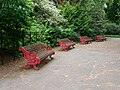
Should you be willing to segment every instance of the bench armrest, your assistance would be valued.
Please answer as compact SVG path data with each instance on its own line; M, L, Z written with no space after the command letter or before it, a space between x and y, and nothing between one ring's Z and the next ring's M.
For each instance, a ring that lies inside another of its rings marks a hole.
M28 52L28 55L25 59L29 65L33 65L41 63L40 62L40 58L37 57L36 52Z
M66 45L66 42L60 42L60 44L62 44Z
M92 38L90 37L88 37L88 40L92 41Z
M36 58L36 52L32 52L26 51L24 47L20 47L19 50L22 51L23 55L24 53L24 58L27 60L32 60Z

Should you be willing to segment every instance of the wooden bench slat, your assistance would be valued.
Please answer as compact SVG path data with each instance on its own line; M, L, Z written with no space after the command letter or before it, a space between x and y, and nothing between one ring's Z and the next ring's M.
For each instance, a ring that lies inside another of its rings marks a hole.
M52 51L42 51L44 52L39 52L37 53L37 57L38 57L42 60L40 61L45 60L42 58L49 57L47 56L52 55L56 52Z

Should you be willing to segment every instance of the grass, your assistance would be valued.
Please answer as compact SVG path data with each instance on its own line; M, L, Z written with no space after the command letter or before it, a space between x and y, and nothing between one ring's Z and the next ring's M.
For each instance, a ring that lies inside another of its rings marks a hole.
M120 35L104 35L107 37L118 38L120 38Z

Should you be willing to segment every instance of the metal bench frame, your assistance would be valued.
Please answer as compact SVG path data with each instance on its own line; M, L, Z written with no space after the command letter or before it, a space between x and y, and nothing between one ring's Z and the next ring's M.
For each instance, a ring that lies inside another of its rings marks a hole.
M50 46L46 46L42 43L41 42L37 44L34 44L27 46L20 47L19 50L22 51L22 52L24 56L25 61L26 59L27 65L23 66L24 69L28 68L32 65L35 70L37 70L39 69L35 66L38 64L40 64L40 62L48 57L51 57L49 58L53 59L52 55L56 54L55 53L52 49L52 47Z
M106 37L101 35L97 35L96 37L96 41L106 41Z
M78 36L78 38L79 38L81 43L84 44L92 43L92 41L91 37L85 36Z
M72 41L74 40L70 40L67 38L63 39L60 39L56 41L59 43L61 49L59 50L67 50L72 47L73 48L74 48L75 42Z

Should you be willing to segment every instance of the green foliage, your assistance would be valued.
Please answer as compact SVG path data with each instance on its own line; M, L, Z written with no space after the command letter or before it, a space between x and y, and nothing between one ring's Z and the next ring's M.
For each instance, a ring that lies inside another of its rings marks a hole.
M45 43L46 45L53 46L53 47L58 45L57 41L56 43L57 39L58 38L62 38L61 33L61 32L58 28L60 27L54 27L50 26L48 22L44 23L45 24L37 22L35 23L31 26L30 30L32 33L32 40L34 43L41 42ZM28 37L30 36L26 35L26 40L28 39L29 40ZM36 39L36 35L33 34L36 33L37 31L37 37ZM26 42L26 46L28 42L28 41L24 41Z
M68 38L77 42L78 40L78 38L76 38L80 35L76 33L76 32L69 28L65 28L67 29L62 29L61 32L62 36L61 34L62 38Z
M26 35L22 36L21 33L21 31L29 31L31 24L33 21L32 14L32 10L33 12L31 5L32 5L32 1L30 0L0 0L0 35L1 33L0 38L0 42L1 44L0 49L1 47L9 49L11 51L12 55L14 50L14 55L17 56L18 56L18 49L20 45L23 45L22 40L22 38Z
M75 32L69 27L63 27L63 25L61 26L59 25L67 22L67 20L63 18L63 16L59 14L59 9L56 8L53 3L47 0L39 2L41 0L34 0L34 5L35 5L34 9L35 11L35 15L37 19L37 24L35 21L35 23L33 22L30 28L30 31L35 31L33 32L38 31L40 34L39 33L40 41L46 43L47 45L56 46L59 44L56 41L58 40L56 39L65 38L75 39L74 37L78 38L77 37L76 32ZM37 7L37 11L36 9Z
M106 31L107 29L106 34L109 35L120 35L120 25L116 25L116 23L106 23L105 25Z
M38 42L40 42L40 41L45 43L46 45L53 46L53 47L58 46L57 40L59 39L66 38L72 39L76 41L77 41L77 36L78 36L76 32L75 33L72 29L68 28L64 29L63 28L62 26L57 26L55 27L49 26L47 22L44 24L46 25L42 24L38 24L38 26L31 26L31 30L32 32L36 32L37 31L38 35L37 39L38 37ZM36 36L33 35L32 37L32 41L33 41L37 42L34 40L36 40ZM25 38L26 41L24 42L29 42L29 38L27 41L27 39L29 36L30 35L26 35L26 39ZM36 23L35 25L37 25ZM26 44L27 46L27 43Z
M66 20L59 14L60 10L56 7L54 3L48 0L41 0L43 1L39 0L34 0L34 11L35 15L39 20L39 21L44 23L49 22L50 25L54 25L54 26L58 25Z
M120 38L120 35L104 35L107 37L116 38Z
M0 39L4 40L3 41L3 47L6 47L11 49L15 48L13 49L18 49L19 45L19 42L22 37L20 36L20 32L21 30L25 30L28 29L31 23L32 18L30 16L32 10L30 6L31 2L30 0L0 0L0 33L2 33L3 34L1 38Z
M90 15L92 19L91 24L91 28L95 29L96 30L96 34L104 34L104 29L105 31L104 25L106 22L105 13L104 8L105 0L100 1L98 0L93 0L95 1L91 2L89 7L90 7L89 11L89 15ZM91 5L92 5L92 6L91 7Z
M0 1L0 9L1 7L0 12L0 21L1 19L0 25L0 29L3 30L7 31L14 30L19 30L23 27L25 26L29 26L29 22L28 24L29 20L30 12L31 9L27 6L26 2L27 4L28 2L24 0L15 1L17 0L2 0L4 1Z
M67 18L67 22L63 23L64 28L69 28L80 35L81 34L85 34L85 31L89 29L90 19L91 21L91 19L85 9L80 8L79 5L80 4L72 5L68 2L64 5L65 6L61 8L62 10L62 12L61 12L63 15L66 20Z
M44 30L46 31L42 31L42 42L46 43L46 45L53 46L53 47L58 45L57 40L59 38L61 38L61 31L50 26L46 28L48 29Z
M113 0L113 2L111 3L107 3L107 6L109 6L105 9L106 11L107 16L110 21L114 23L120 24L120 0Z
M77 36L81 35L81 36L85 35L93 37L98 34L103 34L107 30L106 34L120 34L120 1L118 0L0 0L0 32L4 33L4 36L0 35L0 38L2 38L4 43L3 44L4 47L14 48L18 49L19 46L23 45L23 38L24 40L24 45L27 45L39 42L44 42L46 45L53 46L53 47L58 45L57 40L58 39L67 38L75 40L73 41L78 41L78 40ZM109 20L114 23L109 23L105 24L106 22L106 13L107 13L107 16ZM106 12L105 14L105 12L104 8L105 8L104 4L107 4ZM21 35L21 31L25 33ZM62 5L63 6L58 6L58 4ZM54 2L57 2L55 6ZM116 24L113 24L117 22L117 26ZM58 7L56 7L57 4Z

